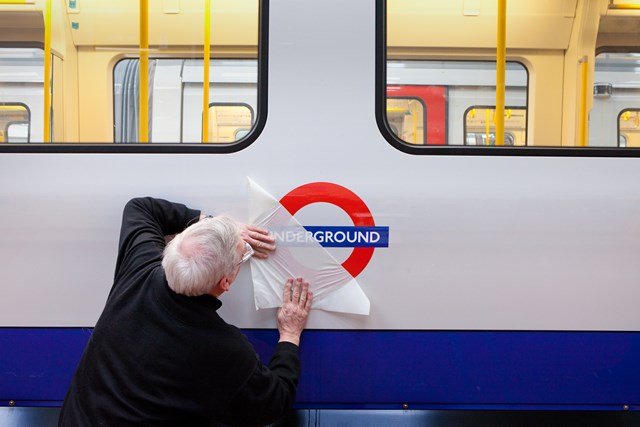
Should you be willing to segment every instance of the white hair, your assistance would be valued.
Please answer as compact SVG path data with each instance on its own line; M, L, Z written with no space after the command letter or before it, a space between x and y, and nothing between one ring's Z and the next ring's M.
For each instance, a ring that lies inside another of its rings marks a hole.
M232 274L237 264L237 246L241 240L239 226L233 219L222 216L204 219L190 226L168 243L164 250L162 263L169 287L176 293L188 296L197 296L210 293L218 282L223 278Z

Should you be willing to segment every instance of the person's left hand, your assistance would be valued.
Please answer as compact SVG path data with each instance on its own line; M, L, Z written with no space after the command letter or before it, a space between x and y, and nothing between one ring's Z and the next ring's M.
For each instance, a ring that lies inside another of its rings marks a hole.
M254 257L261 259L267 259L271 251L272 253L276 249L274 237L270 235L268 231L262 228L247 224L241 224L241 236L243 240L251 245L255 252Z

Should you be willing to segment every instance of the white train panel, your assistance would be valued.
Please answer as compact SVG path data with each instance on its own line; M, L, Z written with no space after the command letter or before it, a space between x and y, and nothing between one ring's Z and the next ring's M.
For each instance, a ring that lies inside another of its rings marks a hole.
M314 311L308 324L311 329L607 330L628 331L640 329L637 307L640 266L633 260L640 247L640 172L635 158L488 156L415 156L398 151L383 138L375 123L374 82L375 78L374 9L368 1L341 2L338 16L323 2L278 1L271 4L268 121L261 135L250 147L233 154L5 154L0 157L1 200L0 225L5 293L0 302L0 324L7 326L93 326L111 285L121 209L131 196L150 195L181 201L209 212L226 212L246 221L248 214L247 176L278 198L305 184L328 181L347 188L364 201L377 225L389 226L389 248L379 248L356 279L372 303L369 317ZM224 300L222 312L227 321L249 329L274 327L273 311L254 311L250 277L246 268ZM303 225L351 225L341 208L320 203L311 204L298 214ZM330 250L340 262L347 258L349 250ZM324 31L327 22L332 22L331 31ZM338 63L342 74L334 78ZM337 102L348 94L350 102Z

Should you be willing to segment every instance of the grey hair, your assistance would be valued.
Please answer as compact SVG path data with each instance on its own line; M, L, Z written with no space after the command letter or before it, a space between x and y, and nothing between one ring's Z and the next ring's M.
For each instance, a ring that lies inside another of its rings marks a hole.
M162 263L169 287L176 293L188 296L197 296L210 293L218 282L223 278L232 274L237 264L237 245L241 241L239 225L233 219L223 216L219 216L202 220L190 226L168 243L164 250Z

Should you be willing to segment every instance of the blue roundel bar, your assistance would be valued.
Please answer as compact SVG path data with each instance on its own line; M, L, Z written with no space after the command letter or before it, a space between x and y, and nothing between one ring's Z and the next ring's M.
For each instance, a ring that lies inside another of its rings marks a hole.
M372 248L389 246L389 226L304 226L305 232L301 233L295 228L278 228L270 230L278 243L288 246L305 246L312 242L317 242L324 247L331 247Z
M390 331L338 331L309 330L303 334L301 352L303 370L297 401L297 408L401 408L407 404L409 408L536 409L623 409L640 410L640 332ZM91 334L89 328L0 328L0 406L8 406L11 400L18 406L59 405L63 399L75 367ZM265 364L279 337L276 330L245 330Z
M305 226L305 228L321 246L326 247L388 247L389 243L389 227L385 226Z

